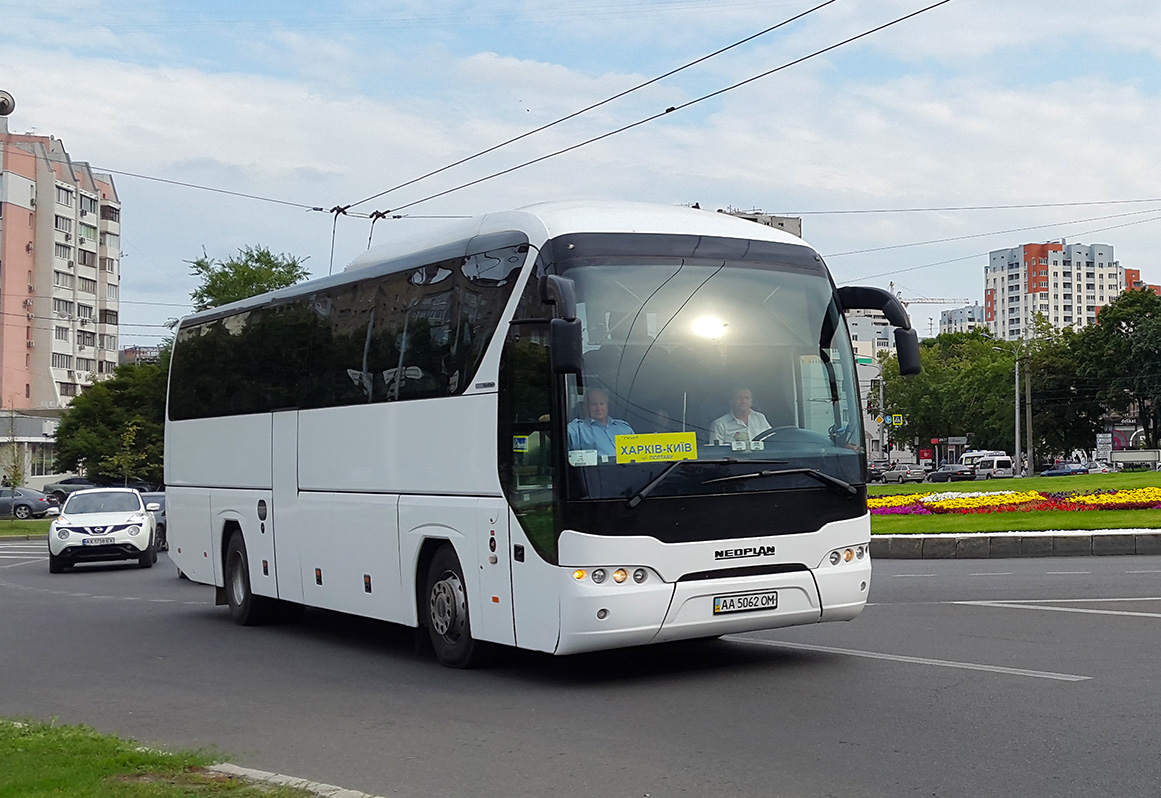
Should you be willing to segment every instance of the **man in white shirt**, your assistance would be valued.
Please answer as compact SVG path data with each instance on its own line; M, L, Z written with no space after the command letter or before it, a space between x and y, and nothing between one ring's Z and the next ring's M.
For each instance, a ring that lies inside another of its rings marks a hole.
M711 443L731 443L735 441L752 441L761 433L772 428L763 414L752 409L753 402L752 391L748 388L739 388L734 392L731 404L731 412L715 420L711 425L710 436Z

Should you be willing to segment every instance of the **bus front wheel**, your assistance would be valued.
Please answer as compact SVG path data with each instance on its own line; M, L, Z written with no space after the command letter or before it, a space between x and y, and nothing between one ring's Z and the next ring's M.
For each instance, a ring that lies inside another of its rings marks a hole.
M462 569L454 551L450 545L444 545L435 554L428 569L426 593L426 623L434 652L442 664L456 668L470 668L483 663L485 656L485 645L472 638L466 589Z
M228 542L225 563L225 584L227 601L232 618L236 624L246 626L259 625L273 620L275 601L266 597L254 595L251 590L247 552L241 532L235 531Z

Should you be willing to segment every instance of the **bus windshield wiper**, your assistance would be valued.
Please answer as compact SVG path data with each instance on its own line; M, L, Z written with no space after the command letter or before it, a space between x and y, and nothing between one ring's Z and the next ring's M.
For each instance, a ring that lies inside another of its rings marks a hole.
M634 509L662 482L680 465L689 463L723 465L743 463L768 464L783 464L789 461L781 460L743 460L736 458L718 458L701 460L690 459L673 461L652 480L638 491L627 503L628 509Z
M730 481L774 476L779 475L801 474L814 478L830 487L841 495L850 496L857 494L858 490L850 483L813 468L801 468L774 470L764 470L750 473L733 475L706 480L702 484L707 484Z

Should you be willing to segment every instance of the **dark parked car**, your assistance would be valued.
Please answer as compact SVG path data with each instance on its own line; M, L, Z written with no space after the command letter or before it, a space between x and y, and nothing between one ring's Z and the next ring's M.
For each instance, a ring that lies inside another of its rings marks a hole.
M41 518L51 511L55 512L59 505L55 499L39 491L24 487L14 489L10 488L0 488L0 517L13 516L18 519Z
M890 467L888 461L869 461L867 465L867 482L879 482L883 481L882 473Z
M1053 468L1041 472L1040 476L1063 476L1085 474L1089 473L1087 465L1078 463L1065 463L1057 465Z
M927 481L932 482L970 481L976 478L975 470L971 466L955 464L946 464L941 466L927 475Z
M156 521L156 532L157 550L162 551L168 551L166 516L165 492L142 492L141 497L146 505L158 504L159 509L152 510Z
M63 479L55 483L51 483L44 486L43 491L55 497L59 503L63 503L68 494L81 490L85 490L100 487L128 487L140 492L153 491L154 486L143 480L134 478L129 480L127 485L124 480L99 482L88 478L77 476Z

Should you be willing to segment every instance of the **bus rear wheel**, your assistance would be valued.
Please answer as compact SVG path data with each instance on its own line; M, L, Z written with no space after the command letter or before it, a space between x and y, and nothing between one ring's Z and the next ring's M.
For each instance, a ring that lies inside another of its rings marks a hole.
M460 668L472 668L484 663L486 657L486 645L472 638L467 596L462 569L454 551L450 545L443 545L434 555L429 566L426 587L426 623L434 652L441 663L449 667Z
M275 600L253 594L250 585L248 558L243 537L240 531L235 531L228 542L225 563L225 592L231 615L236 624L245 626L260 625L273 620L276 607Z

